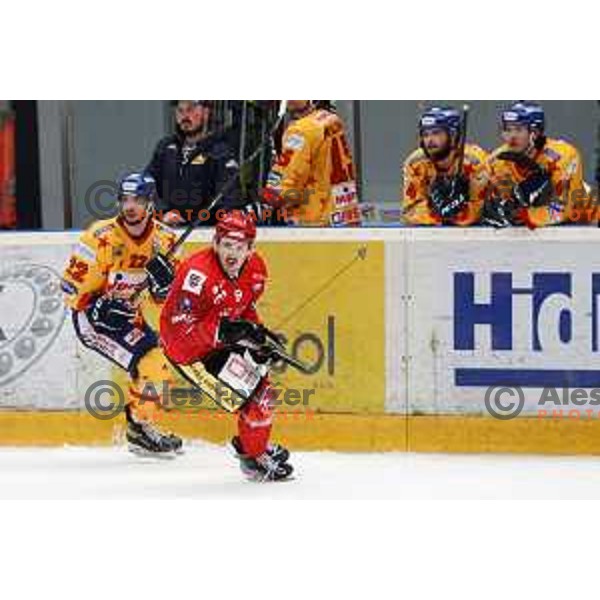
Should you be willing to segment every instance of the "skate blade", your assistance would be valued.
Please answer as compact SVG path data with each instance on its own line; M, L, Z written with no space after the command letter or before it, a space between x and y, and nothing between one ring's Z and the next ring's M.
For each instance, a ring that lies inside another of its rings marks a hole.
M243 474L247 480L253 483L265 484L287 482L296 479L293 473L287 477L279 479L270 479L261 474L253 472L249 472L242 469Z
M276 484L294 481L296 477L292 475L285 478L279 479L272 479L262 478L248 477L247 475L247 480L253 483L264 484Z
M129 452L137 456L145 458L150 458L162 460L172 460L176 458L177 454L173 451L165 452L153 452L135 445L128 444L128 448Z

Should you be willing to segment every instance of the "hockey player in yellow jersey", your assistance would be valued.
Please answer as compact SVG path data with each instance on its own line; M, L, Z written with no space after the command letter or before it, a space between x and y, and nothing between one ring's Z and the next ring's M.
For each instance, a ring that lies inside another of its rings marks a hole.
M119 183L119 215L113 218L96 222L82 234L68 262L63 277L63 288L66 304L72 309L73 321L77 336L84 345L110 360L128 373L130 383L125 412L127 423L127 437L131 451L147 454L172 454L181 451L182 440L172 434L163 434L155 425L163 384L172 382L170 370L160 349L157 335L144 320L136 293L147 281L152 301L160 303L165 299L173 277L173 266L166 256L176 240L175 232L153 218L154 202L156 186L153 178L143 173L131 173Z
M479 146L465 143L466 127L465 116L452 107L435 107L428 108L421 116L419 122L420 147L405 160L403 168L402 211L402 222L407 225L450 225L467 226L479 221L489 184L489 175L487 167L487 154Z
M581 158L577 149L565 141L545 137L545 115L541 106L530 102L516 102L501 113L502 136L505 143L491 154L489 162L491 178L491 195L485 209L484 222L499 227L511 225L524 225L533 228L571 222L586 224L596 220L595 209L590 195L584 184Z
M343 226L360 224L360 210L357 193L353 160L347 140L343 122L332 109L322 108L324 101L290 100L287 105L291 121L284 133L279 153L269 175L265 192L265 199L278 213L278 220L283 215L291 222L305 226Z

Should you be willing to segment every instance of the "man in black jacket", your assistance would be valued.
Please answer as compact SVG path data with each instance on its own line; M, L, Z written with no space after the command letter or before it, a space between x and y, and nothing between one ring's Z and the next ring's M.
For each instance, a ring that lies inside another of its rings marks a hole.
M182 225L195 221L200 225L215 225L215 212L220 208L233 208L239 206L238 164L226 136L226 131L217 114L215 102L202 100L178 100L175 107L176 133L159 141L147 170L157 182L158 208L164 222L173 225ZM235 181L228 186L223 198L210 212L206 210L214 198L232 177Z

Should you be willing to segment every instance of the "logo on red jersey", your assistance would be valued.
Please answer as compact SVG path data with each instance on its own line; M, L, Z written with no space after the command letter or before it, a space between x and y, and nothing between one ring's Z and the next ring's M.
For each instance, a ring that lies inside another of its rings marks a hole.
M215 305L222 303L225 299L227 295L226 291L221 283L217 283L219 284L214 285L212 289L214 300Z
M186 276L182 287L182 291L187 291L196 295L200 297L203 287L204 283L207 279L206 275L199 271L195 269L190 269Z

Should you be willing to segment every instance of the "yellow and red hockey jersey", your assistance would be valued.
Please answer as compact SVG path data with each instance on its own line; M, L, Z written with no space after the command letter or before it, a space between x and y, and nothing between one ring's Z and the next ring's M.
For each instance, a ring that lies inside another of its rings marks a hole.
M151 218L143 234L138 238L134 238L126 229L119 216L96 222L81 234L79 242L74 248L63 275L63 289L67 305L76 310L85 310L97 296L109 293L126 300L130 299L137 289L145 283L146 275L144 268L149 260L158 253L166 254L174 244L177 237L176 232L158 221Z
M402 214L403 223L409 225L442 225L442 218L430 207L429 194L432 183L439 174L452 176L457 174L458 164L456 159L448 171L441 173L433 162L426 155L423 149L419 148L409 155L403 165ZM484 150L473 144L465 144L462 173L469 179L469 187L470 199L463 209L453 220L454 224L464 226L478 222L487 196L489 183L488 156Z
M267 201L277 207L285 208L286 214L292 221L304 226L351 225L360 225L360 214L352 155L346 137L343 121L334 113L324 110L315 110L307 115L292 122L285 131L282 142L282 150L271 170L265 191Z
M552 197L547 205L525 209L529 223L536 228L570 221L582 223L588 223L596 220L595 210L591 196L584 185L582 163L579 153L575 147L565 141L556 139L547 139L545 145L531 158L548 173L552 187ZM503 200L511 199L514 186L525 180L529 172L512 161L503 160L498 156L510 148L504 144L492 153L489 160L492 199Z

